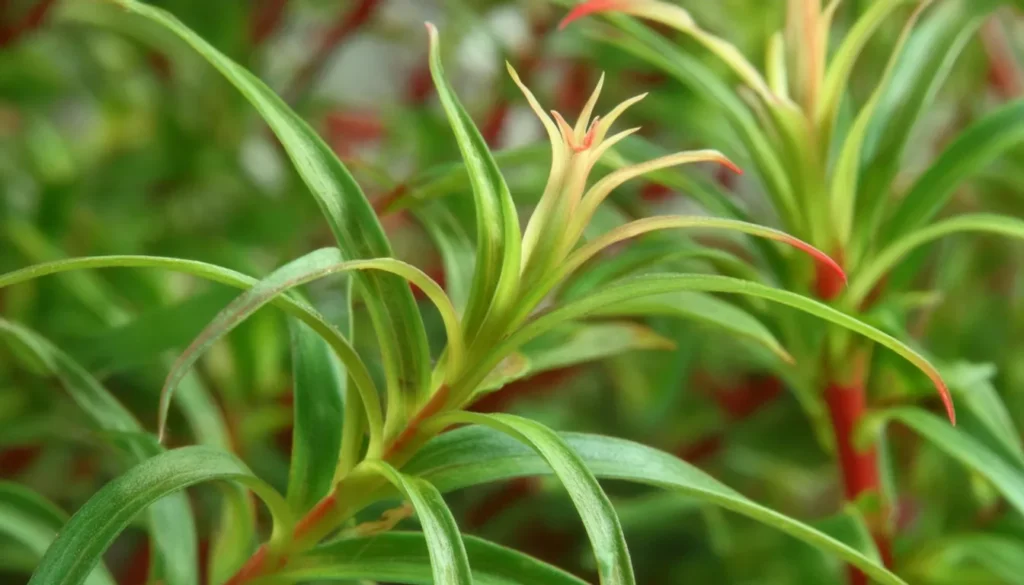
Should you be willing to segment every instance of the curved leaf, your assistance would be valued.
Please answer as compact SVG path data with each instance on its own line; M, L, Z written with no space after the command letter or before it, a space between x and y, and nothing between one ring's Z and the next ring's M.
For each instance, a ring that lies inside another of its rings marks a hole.
M707 294L692 292L677 292L628 300L596 311L592 314L603 316L672 316L704 323L724 330L738 337L748 339L766 348L786 363L795 363L793 358L764 324L749 313L732 304Z
M231 82L258 111L280 141L299 174L320 206L337 240L345 260L391 257L390 245L372 208L349 172L312 128L261 81L190 30L169 12L132 0L114 0L126 9L166 28L186 42ZM431 376L429 350L424 326L410 290L403 280L392 275L369 273L355 277L361 288L379 340L388 384L388 396L396 403L420 396L428 390Z
M461 412L442 416L444 421L483 425L504 433L531 447L548 463L565 488L576 507L586 529L595 555L601 583L606 585L633 584L635 580L627 546L618 517L612 504L596 479L583 461L558 434L546 426L531 420L509 414L485 414Z
M777 529L855 565L879 583L890 585L906 585L902 580L853 548L801 522L753 502L697 468L671 455L646 446L619 439L582 434L564 433L562 437L597 477L642 483L674 491L746 516ZM407 472L423 477L445 492L490 482L520 477L550 474L550 466L530 449L517 441L492 430L480 427L468 427L442 434L429 442L419 454L404 467Z
M908 234L898 239L877 254L859 271L848 291L848 295L854 305L858 305L867 297L878 282L905 256L917 247L944 236L962 232L973 232L992 233L1020 239L1024 239L1024 221L1013 217L990 214L968 214L938 222Z
M365 468L376 472L383 476L410 500L422 525L432 569L433 583L440 585L472 585L473 581L466 549L459 529L451 513L438 490L427 481L398 472L395 468L385 462L377 460L364 463Z
M901 200L894 214L882 232L888 241L892 241L929 222L945 205L955 190L964 180L977 173L1012 147L1024 141L1024 100L1017 100L991 113L972 125L945 149L924 174L920 176L906 196Z
M433 584L427 540L422 533L406 532L391 532L368 537L341 540L320 546L293 560L277 575L285 579L300 581L345 580L363 580L428 585ZM472 570L473 582L477 585L587 585L584 581L527 555L466 534L463 539Z
M409 265L390 258L341 262L342 255L337 248L325 248L308 254L281 267L234 301L212 321L178 359L168 376L161 395L160 412L160 435L162 436L172 394L179 381L205 350L260 308L291 289L327 276L346 271L379 270L400 275L421 288L437 305L449 335L448 356L448 373L452 375L459 373L465 350L457 314L440 287L417 269ZM382 419L379 400L369 375L365 370L349 369L363 401L370 432L372 454L382 441Z
M242 462L228 453L202 446L192 446L162 453L135 466L103 487L73 516L46 552L28 585L76 585L82 583L96 565L107 548L138 514L161 498L202 482L214 480L232 480L247 485L265 501L274 515L274 536L271 541L277 543L292 527L287 505L282 496L252 474Z
M34 554L41 557L67 521L67 515L53 504L32 490L11 482L0 482L0 533L27 547ZM113 585L115 582L105 567L100 563L83 582L87 585Z
M428 23L430 39L430 70L441 102L456 138L465 163L473 190L476 214L477 234L476 261L472 286L466 311L465 328L467 337L473 338L491 311L501 312L511 300L518 285L521 250L521 238L517 211L501 172L481 135L445 78L441 61L436 27Z
M920 434L936 447L989 480L1015 509L1024 515L1024 470L1008 463L980 441L960 430L949 426L939 418L923 410L909 407L887 410L870 416L864 423L862 428L865 433L893 420L909 427Z
M494 356L507 355L526 342L561 322L578 318L617 304L648 296L681 291L695 291L740 294L764 299L794 308L855 332L888 348L913 364L931 379L944 403L951 421L955 421L955 413L948 389L936 369L928 360L900 341L858 319L824 304L794 293L753 282L715 275L691 275L662 274L637 277L611 285L584 298L571 302L542 314L505 339L494 351L490 361L483 363L479 369L491 369L496 365ZM474 371L472 381L482 379L481 371Z

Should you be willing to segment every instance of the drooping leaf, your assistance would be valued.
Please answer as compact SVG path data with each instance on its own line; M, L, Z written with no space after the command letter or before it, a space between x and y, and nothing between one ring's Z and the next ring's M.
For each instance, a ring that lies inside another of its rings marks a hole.
M53 504L38 494L20 485L10 482L0 482L0 533L27 547L35 555L41 557L67 521L67 515ZM83 582L87 585L113 585L115 581L104 566L100 563Z
M343 580L364 580L429 585L434 583L426 538L422 533L404 532L392 532L366 537L341 540L317 547L290 562L278 575L283 578L301 581ZM477 585L584 585L586 582L532 557L466 534L463 539L471 567L473 582Z
M579 455L554 430L534 421L509 414L483 414L464 412L447 416L444 420L488 426L510 436L530 447L548 463L567 491L576 508L587 531L596 560L601 583L607 585L635 584L635 578L626 542L614 507L596 479Z
M214 480L232 480L245 484L260 496L272 511L275 522L273 542L277 542L291 530L290 512L284 498L252 474L242 462L230 454L206 447L192 446L165 452L140 463L103 487L74 515L47 550L30 581L29 585L76 585L83 583L114 539L126 528L133 518L160 499L198 483Z
M290 320L292 352L294 417L292 439L292 448L288 482L288 500L294 511L305 512L330 491L339 457L344 407L343 395L346 378L344 370L325 341L305 325L296 320Z
M432 582L438 585L472 585L473 581L466 549L460 532L455 520L436 487L424 480L399 472L384 461L371 461L364 464L367 468L382 475L409 499L421 523L429 554L432 578Z
M474 262L475 253L472 242L452 213L441 204L434 202L427 202L416 207L413 213L418 216L439 251L444 269L446 291L454 306L460 315L464 315L467 307L473 280Z
M586 297L553 309L541 315L504 340L494 352L490 361L481 365L478 370L495 367L494 357L507 355L526 342L559 323L587 315L619 303L649 296L684 291L729 293L745 295L764 299L794 308L859 334L888 348L913 364L931 379L944 403L951 421L955 421L955 414L948 390L937 370L928 360L900 341L852 316L801 295L753 282L713 275L692 275L661 274L637 277L613 284ZM482 377L478 371L475 376Z
M186 42L214 67L250 101L273 131L289 156L297 171L317 201L337 240L344 260L391 257L390 245L371 206L349 172L312 128L261 81L190 30L174 16L164 10L132 0L115 0L120 6L169 30ZM355 275L374 323L385 368L389 397L396 403L408 403L424 395L429 388L431 373L428 344L424 327L410 290L402 279L389 274L368 273Z
M677 492L749 517L792 536L855 565L879 583L890 585L907 585L901 579L853 548L799 521L757 504L695 467L673 456L642 445L619 439L589 435L566 433L561 435L568 444L582 459L593 474L599 478L616 479L646 484ZM404 468L406 472L424 477L444 492L495 481L551 473L550 466L531 449L513 439L483 427L469 427L442 434L433 440Z

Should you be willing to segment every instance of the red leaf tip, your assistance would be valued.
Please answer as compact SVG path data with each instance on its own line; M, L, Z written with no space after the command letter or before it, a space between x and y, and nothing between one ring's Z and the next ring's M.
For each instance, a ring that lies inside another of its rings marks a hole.
M559 23L558 29L563 30L572 22L594 13L618 9L622 6L624 0L589 0L574 7Z
M956 413L951 394L947 386L939 374L935 373L929 376L932 380L939 394L944 406L946 413L951 425L956 426Z

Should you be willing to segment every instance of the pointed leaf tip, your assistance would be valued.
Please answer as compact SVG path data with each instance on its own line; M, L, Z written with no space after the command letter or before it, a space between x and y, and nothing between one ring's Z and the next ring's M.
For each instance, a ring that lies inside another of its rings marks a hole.
M785 239L786 243L808 254L813 257L820 267L824 267L834 272L842 280L844 287L847 283L847 276L840 264L823 251L795 237L790 236Z
M618 9L623 5L622 0L589 0L576 6L563 18L559 24L559 30L563 30L572 22L594 13Z

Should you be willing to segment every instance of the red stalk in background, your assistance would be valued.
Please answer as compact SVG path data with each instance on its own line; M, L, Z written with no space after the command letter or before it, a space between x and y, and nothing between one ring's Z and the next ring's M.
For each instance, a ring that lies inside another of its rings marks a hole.
M6 47L12 45L22 37L42 26L51 8L56 4L56 0L40 0L29 9L20 21L10 26L6 22L5 14L8 7L6 1L0 2L0 47Z

